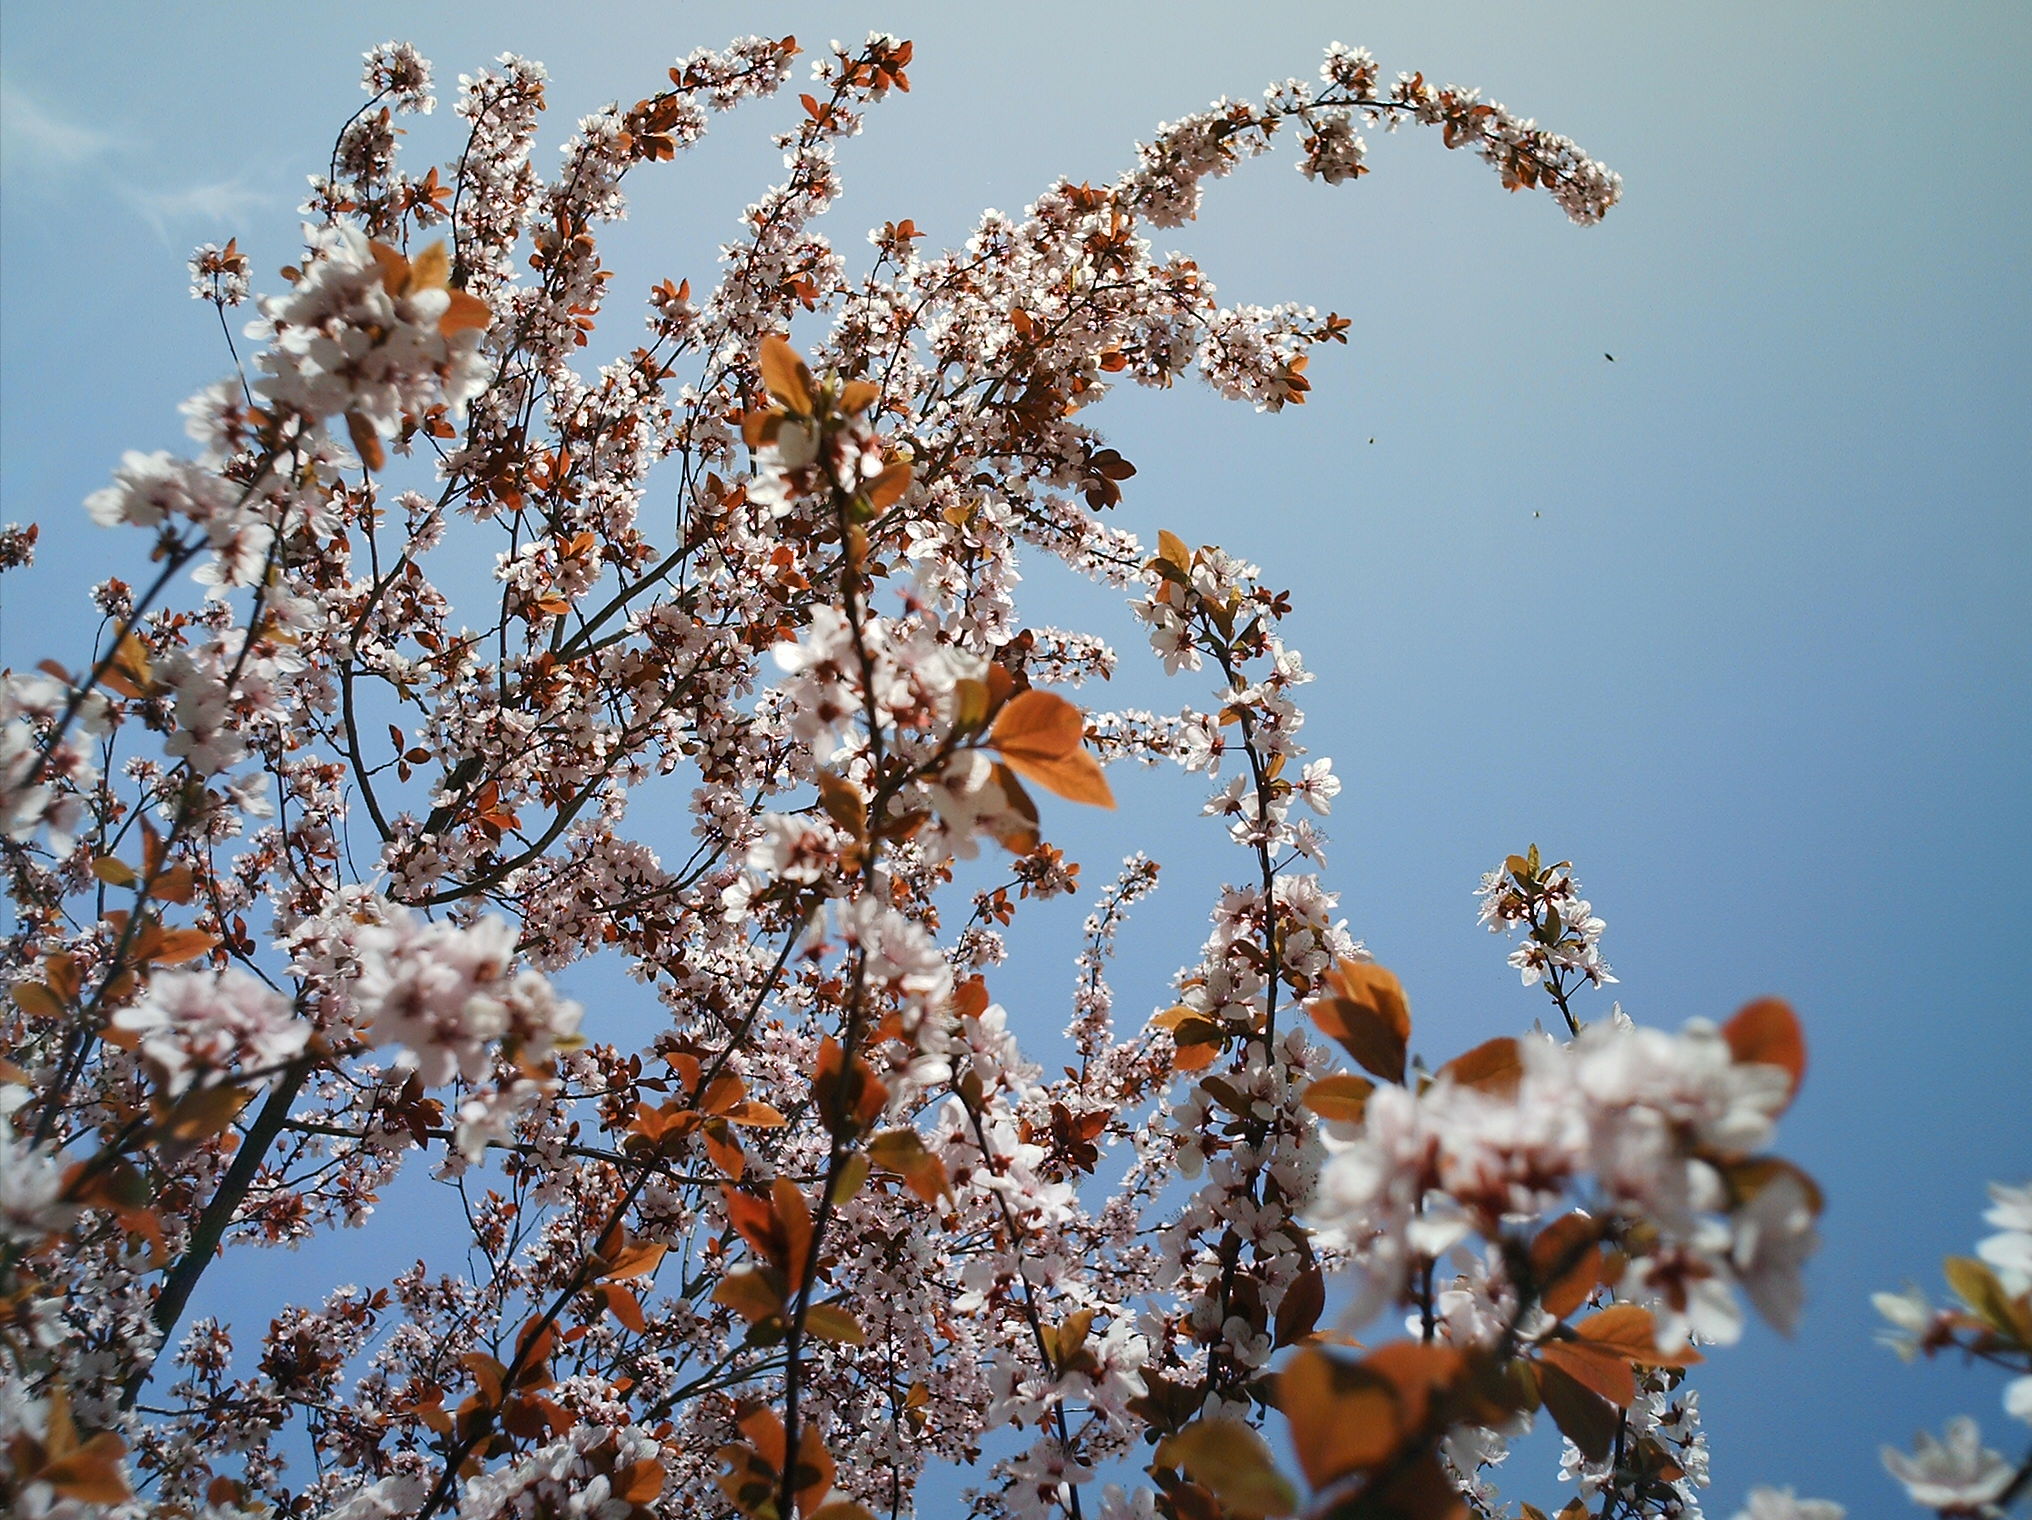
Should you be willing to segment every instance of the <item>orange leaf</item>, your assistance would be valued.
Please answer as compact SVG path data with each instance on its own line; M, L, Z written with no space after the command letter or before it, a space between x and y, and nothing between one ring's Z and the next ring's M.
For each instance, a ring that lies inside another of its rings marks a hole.
M371 421L358 411L346 413L346 421L350 440L361 461L368 470L377 471L386 465L386 452Z
M131 632L123 636L101 677L101 682L117 693L132 698L146 697L153 690L154 680L147 648L137 636Z
M1402 1429L1409 1431L1424 1425L1430 1394L1449 1385L1460 1375L1462 1355L1453 1347L1400 1341L1381 1346L1362 1361L1362 1370L1388 1380L1397 1392L1402 1412Z
M408 287L410 272L409 261L395 248L377 241L370 241L369 248L385 290L392 296L402 294Z
M825 1504L811 1513L810 1520L875 1520L875 1516L865 1506L851 1500L835 1500Z
M723 1072L714 1078L697 1100L697 1107L707 1115L723 1115L746 1094L746 1084L740 1077L732 1073Z
M738 1182L746 1172L746 1152L722 1120L704 1127L702 1137L708 1157L715 1166L732 1181Z
M148 886L148 895L155 899L180 904L187 904L194 898L195 880L191 866L180 865L158 875Z
M405 294L430 289L445 289L449 284L450 262L445 241L439 240L418 252L409 262L408 275L404 288Z
M154 1137L177 1146L194 1145L223 1132L245 1107L252 1095L249 1091L232 1086L194 1087L172 1104L157 1105Z
M1534 1275L1540 1283L1540 1305L1553 1316L1563 1318L1584 1303L1599 1281L1602 1253L1599 1241L1600 1223L1578 1210L1552 1222L1533 1241L1528 1255Z
M1746 1005L1724 1025L1723 1031L1736 1064L1763 1064L1781 1067L1790 1077L1789 1097L1796 1094L1802 1082L1806 1064L1805 1044L1799 1022L1788 1004L1776 998L1763 998Z
M773 1468L781 1472L787 1451L787 1437L780 1418L767 1406L758 1405L745 1413L737 1420L737 1426L758 1454Z
M614 1475L612 1483L612 1493L617 1499L640 1506L646 1506L659 1495L664 1486L667 1476L661 1464L653 1458L637 1460Z
M811 1334L829 1342L858 1346L866 1343L866 1333L854 1315L837 1303L811 1304L806 1310L805 1326Z
M1407 1003L1400 981L1390 972L1371 962L1346 961L1338 964L1326 974L1330 995L1306 1004L1307 1011L1319 1028L1342 1044L1359 1064L1377 1076L1396 1083L1403 1082L1411 1023Z
M621 1283L607 1282L600 1285L598 1291L606 1306L625 1327L637 1333L646 1331L647 1323L639 1300L633 1292Z
M1489 1040L1446 1063L1437 1075L1450 1078L1458 1085L1483 1090L1499 1096L1514 1093L1524 1071L1515 1038L1505 1036Z
M764 385L774 399L794 413L809 416L813 410L810 370L783 336L772 334L761 340L759 366Z
M1649 1309L1631 1304L1614 1304L1575 1324L1573 1328L1582 1339L1614 1351L1634 1362L1646 1366L1681 1368L1702 1361L1701 1354L1689 1346L1673 1352L1661 1351L1657 1345L1654 1321Z
M767 1259L780 1265L784 1257L784 1232L771 1203L731 1187L722 1187L722 1193L730 1223L749 1245Z
M808 1423L801 1428L797 1461L794 1499L799 1513L809 1514L816 1509L831 1489L836 1470L834 1461L825 1447L815 1423Z
M1338 1122L1360 1123L1364 1117L1367 1099L1374 1090L1374 1084L1367 1079L1353 1074L1335 1074L1310 1083L1301 1096L1301 1105L1322 1118Z
M166 930L147 956L151 963L159 965L173 965L189 961L205 954L220 942L219 936L195 929Z
M1309 1485L1317 1490L1345 1476L1378 1466L1389 1459L1397 1448L1402 1408L1397 1391L1388 1380L1310 1348L1300 1352L1278 1376L1274 1402L1286 1417L1299 1463Z
M1297 1506L1298 1495L1280 1471L1261 1435L1242 1420L1224 1415L1201 1418L1158 1444L1156 1462L1181 1468L1220 1499L1224 1512L1241 1520L1255 1520L1291 1514Z
M1627 1408L1635 1396L1635 1377L1629 1361L1597 1345L1585 1342L1550 1341L1539 1348L1540 1361L1558 1368L1586 1388L1620 1408Z
M65 1011L64 1006L50 986L39 982L19 982L10 989L12 1000L24 1012L33 1017L52 1020L63 1018Z
M462 290L450 290L450 303L439 320L439 330L442 336L451 337L464 330L486 330L492 323L492 310L485 301Z
M120 1504L133 1496L120 1468L125 1448L122 1438L112 1432L101 1432L93 1436L74 1452L50 1462L35 1476L50 1484L60 1496L92 1504Z
M1054 693L1032 689L1016 694L1006 702L996 720L989 739L1013 765L1018 756L1031 760L1059 760L1081 749L1085 727L1084 718L1075 705Z
M812 1219L806 1202L799 1188L787 1178L779 1175L771 1185L776 1217L780 1221L785 1245L784 1269L788 1281L795 1287L803 1284L809 1268L813 1237Z
M637 1240L625 1246L601 1275L601 1280L618 1281L642 1277L654 1272L660 1264L668 1249L664 1244Z
M942 1160L927 1150L917 1132L908 1129L887 1131L877 1135L869 1144L867 1154L872 1165L902 1177L910 1191L926 1203L935 1204L950 1193L950 1183Z
M1067 800L1113 810L1116 804L1099 762L1082 748L1062 758L1049 760L1037 759L1004 750L1004 756L1011 769Z
M907 462L899 461L889 465L863 487L863 492L870 505L878 512L891 506L900 498L912 479L912 468Z
M1620 1414L1611 1403L1588 1389L1557 1365L1541 1364L1539 1368L1539 1387L1544 1406L1561 1432L1568 1436L1591 1462L1601 1463L1608 1457L1622 1422Z
M748 1269L728 1274L716 1287L712 1295L712 1301L735 1310L746 1321L752 1324L781 1314L785 1305L781 1294L765 1273L757 1269Z

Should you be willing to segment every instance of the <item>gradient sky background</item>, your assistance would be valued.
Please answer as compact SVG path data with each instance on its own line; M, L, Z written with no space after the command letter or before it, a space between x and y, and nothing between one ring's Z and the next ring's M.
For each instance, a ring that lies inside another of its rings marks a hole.
M608 4L592 23L558 5L240 4L9 6L0 25L0 515L44 524L44 559L6 584L0 661L78 656L85 578L139 565L142 543L92 530L78 506L128 448L181 447L175 404L226 364L210 311L184 298L188 246L237 233L265 290L292 255L302 181L357 103L357 54L386 36L410 37L438 64L441 111L411 142L448 154L455 76L510 48L548 63L553 81L542 163L581 112L654 91L675 56L757 28L818 44L879 26L917 40L912 92L883 104L842 154L849 195L828 226L852 258L868 225L911 215L943 247L987 204L1017 211L1051 176L1112 177L1156 122L1315 68L1328 40L1370 46L1384 65L1472 85L1576 139L1625 175L1626 200L1600 229L1574 229L1543 195L1505 196L1487 169L1422 132L1370 137L1372 176L1334 191L1300 181L1286 152L1213 187L1206 219L1163 239L1196 255L1230 300L1303 300L1353 317L1353 345L1315 358L1313 404L1268 418L1191 391L1115 399L1098 417L1139 470L1118 520L1244 553L1298 603L1287 633L1316 671L1308 739L1345 777L1328 859L1352 927L1410 987L1422 1048L1436 1058L1540 1015L1472 914L1476 876L1531 840L1578 863L1634 1017L1670 1025L1776 991L1806 1019L1814 1064L1781 1142L1831 1196L1805 1324L1791 1343L1760 1327L1700 1372L1721 1517L1753 1482L1789 1482L1865 1516L1909 1512L1876 1451L1966 1409L2016 1455L1992 1373L1902 1365L1873 1343L1868 1293L1914 1279L1939 1292L1938 1259L1978 1239L1985 1181L2032 1175L2032 999L2025 990L2027 860L2032 860L2032 490L2032 198L2023 145L2032 9L2020 4L1283 4L1253 14L1206 5ZM710 277L714 246L778 165L765 137L796 110L790 101L719 119L703 151L630 181L635 217L607 243L620 277L594 355L634 341L634 301L658 277ZM1165 1003L1169 972L1195 953L1211 891L1238 864L1182 779L1121 775L1125 810L1077 842L1094 887L1126 849L1148 844L1169 869L1114 978L1125 1018ZM1114 701L1172 708L1205 695L1152 677L1127 617L1061 576L1037 575L1031 619L1099 618L1128 656ZM1043 929L1037 979L1005 970L996 990L1044 1044L1063 1022L1077 904ZM266 1263L276 1293L367 1275L365 1238ZM1542 1465L1516 1495L1560 1502Z

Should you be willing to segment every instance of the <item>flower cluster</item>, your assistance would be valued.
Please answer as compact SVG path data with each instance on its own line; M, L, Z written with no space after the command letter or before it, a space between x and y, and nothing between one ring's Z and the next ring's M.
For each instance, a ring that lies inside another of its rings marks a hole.
M352 993L354 1015L369 1045L402 1044L401 1062L428 1086L441 1086L459 1076L472 1083L488 1075L496 1047L509 1060L535 1067L575 1041L583 1012L579 1004L559 998L550 980L534 970L514 971L515 931L504 919L487 917L465 926L431 922L409 910L394 906L382 923L364 929L356 939L360 975Z
M1647 1227L1626 1245L1619 1294L1654 1310L1661 1349L1734 1342L1743 1329L1738 1290L1782 1329L1795 1324L1801 1300L1799 1268L1815 1243L1813 1197L1799 1178L1781 1169L1751 1190L1743 1165L1766 1144L1794 1085L1787 1069L1737 1055L1744 1042L1698 1021L1676 1036L1618 1021L1590 1026L1568 1045L1537 1036L1518 1042L1515 1086L1494 1089L1445 1073L1422 1091L1387 1084L1369 1098L1359 1136L1336 1142L1314 1205L1315 1221L1350 1242L1367 1286L1357 1305L1381 1304L1401 1295L1411 1272L1473 1238L1500 1244L1510 1222L1584 1203L1593 1217Z
M1149 240L1195 213L1202 184L1295 135L1306 177L1347 185L1373 168L1361 130L1419 121L1590 221L1616 198L1607 170L1501 108L1335 47L1320 74L1164 126L1112 183L1058 182L942 253L891 221L857 270L818 223L842 193L836 147L909 80L910 43L879 34L822 50L773 137L784 169L735 223L712 280L660 280L635 337L600 355L616 284L600 241L648 174L792 80L797 40L752 36L677 59L646 96L589 113L542 168L543 68L509 54L458 81L451 159L418 166L433 72L403 43L366 55L363 107L310 187L304 254L246 331L255 349L183 408L194 450L127 455L87 512L145 534L157 571L93 591L106 631L91 659L0 685L0 840L14 915L0 1041L0 1506L30 1514L92 1504L381 1520L569 1513L607 1520L903 1514L932 1463L983 1463L978 1515L1291 1513L1302 1502L1256 1427L1288 1425L1317 1508L1490 1506L1506 1440L1544 1406L1572 1444L1566 1474L1634 1514L1684 1514L1708 1460L1686 1367L1741 1328L1740 1298L1789 1324L1819 1199L1805 1175L1763 1152L1804 1060L1789 1013L1757 1004L1723 1029L1580 1028L1569 996L1611 978L1571 869L1516 856L1484 891L1486 923L1526 935L1512 963L1553 992L1576 1038L1497 1041L1430 1072L1409 1060L1409 1005L1349 930L1318 831L1343 783L1303 742L1306 664L1280 632L1291 604L1242 559L1124 526L1138 470L1091 423L1113 385L1189 382L1269 412L1307 400L1310 356L1351 324L1296 303L1221 302L1198 264ZM1112 808L1118 762L1203 772L1234 862L1203 941L1148 1019L1121 1017L1110 964L1159 865L1138 851L1091 905L1052 1062L1029 1039L1049 994L1022 981L1036 905L1083 890L1075 808ZM405 1198L453 1223L378 1283L331 1285L261 1321L228 1293L218 1318L188 1317L213 1262L366 1221L416 1157ZM1025 621L1021 573L1045 557L1129 599L1160 664L1212 688L1176 714L1081 707L1120 662L1101 633ZM1409 1335L1353 1363L1321 1323L1344 1281L1364 1308L1403 1307ZM236 239L192 255L192 291L221 312L250 295ZM559 987L585 962L624 969L638 992L587 1012ZM2024 1275L2021 1198L1986 1259L2002 1291ZM25 561L33 531L8 529L0 562ZM1091 1493L1139 1463L1148 1483Z
M1571 975L1595 986L1616 982L1599 946L1605 925L1581 893L1568 862L1544 865L1534 844L1526 855L1508 857L1501 869L1484 874L1476 895L1480 900L1478 919L1491 933L1512 934L1523 928L1526 938L1510 956L1510 964L1519 971L1526 987L1545 979L1558 996L1566 993Z
M191 282L190 292L194 299L209 301L221 309L242 304L250 292L250 261L238 249L237 240L230 240L224 247L210 242L199 245L188 260Z
M149 1063L162 1092L179 1095L200 1079L245 1068L258 1072L275 1072L304 1052L312 1027L292 1011L287 999L255 977L235 966L218 972L173 970L156 973L142 998L114 1014L112 1026L134 1041Z
M247 332L264 345L256 360L264 375L255 384L256 393L312 423L343 414L352 426L354 443L372 465L385 457L375 440L440 404L457 416L486 383L489 368L479 349L488 314L483 304L448 285L448 264L442 249L411 262L354 228L341 224L311 230L305 264L288 296L260 300L261 317Z

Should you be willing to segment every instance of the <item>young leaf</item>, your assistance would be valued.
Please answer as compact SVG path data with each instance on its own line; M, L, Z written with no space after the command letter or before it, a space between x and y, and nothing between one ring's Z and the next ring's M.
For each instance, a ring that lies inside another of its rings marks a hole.
M1518 1046L1515 1038L1504 1036L1488 1040L1441 1066L1438 1075L1450 1079L1458 1085L1505 1096L1514 1093L1524 1072Z
M1199 1419L1158 1444L1156 1462L1177 1467L1211 1491L1235 1520L1259 1520L1293 1513L1299 1497L1291 1482L1280 1472L1261 1435L1238 1418L1215 1416Z
M866 1333L854 1315L837 1303L811 1304L806 1310L805 1327L812 1335L834 1343L858 1346L866 1344Z
M991 730L990 741L1013 770L1065 799L1112 809L1116 804L1097 760L1083 748L1084 719L1077 707L1057 695L1032 689L1015 695L1004 705Z
M1342 1073L1322 1078L1309 1084L1301 1096L1302 1105L1321 1118L1333 1121L1358 1124L1363 1121L1367 1100L1374 1090L1374 1084L1367 1079L1351 1073Z
M712 1301L732 1309L751 1325L779 1315L783 1312L784 1302L780 1291L762 1270L751 1268L727 1274L716 1287L712 1295Z
M1410 1025L1408 1006L1400 981L1388 970L1371 962L1344 961L1327 973L1328 995L1306 1004L1306 1010L1320 1029L1339 1042L1359 1064L1378 1077L1399 1084L1404 1080Z
M911 1192L928 1204L936 1204L952 1192L943 1161L924 1147L921 1136L914 1130L900 1129L883 1132L874 1137L867 1147L868 1160L876 1167L902 1177Z
M1634 1304L1614 1304L1575 1324L1575 1333L1584 1340L1613 1351L1642 1366L1681 1368L1701 1362L1701 1354L1689 1346L1670 1352L1659 1349L1654 1321L1650 1310Z
M1540 1303L1547 1313L1562 1319L1585 1303L1599 1282L1602 1259L1599 1222L1578 1210L1553 1221L1532 1242L1529 1252L1531 1269L1539 1285Z
M1561 1370L1583 1386L1621 1409L1626 1409L1635 1397L1635 1375L1628 1360L1591 1342L1553 1340L1539 1347L1540 1362Z
M1288 1420L1293 1445L1307 1483L1316 1490L1352 1473L1368 1470L1388 1460L1397 1448L1402 1408L1396 1389L1389 1381L1310 1347L1302 1351L1279 1373L1273 1402Z
M1556 1365L1540 1365L1540 1390L1545 1408L1561 1431L1575 1444L1590 1462L1600 1463L1608 1457L1621 1424L1621 1415L1614 1405L1588 1389Z
M1790 1077L1789 1097L1796 1094L1802 1082L1806 1063L1805 1043L1799 1022L1788 1004L1776 998L1764 998L1746 1005L1724 1025L1723 1032L1736 1064L1763 1064L1781 1067Z
M792 412L805 416L811 415L814 401L809 369L784 337L772 333L761 341L759 356L759 367L765 388L777 402Z

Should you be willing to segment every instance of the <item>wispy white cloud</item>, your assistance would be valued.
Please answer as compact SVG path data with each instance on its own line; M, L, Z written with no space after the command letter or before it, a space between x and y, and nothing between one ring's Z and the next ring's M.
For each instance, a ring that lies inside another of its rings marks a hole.
M134 162L133 142L103 127L69 117L0 76L0 176L14 184L37 183L47 190L60 178L73 187L81 174L93 177L166 243L173 243L186 232L225 229L251 211L274 204L276 197L256 189L239 176L180 186L140 177L141 166Z
M43 175L71 170L107 160L123 147L119 138L102 128L66 118L27 94L14 83L0 75L0 158L1 172Z
M229 228L252 211L272 204L275 197L256 190L237 177L175 189L143 188L125 183L115 186L121 197L160 238L170 241L174 232L183 228Z

